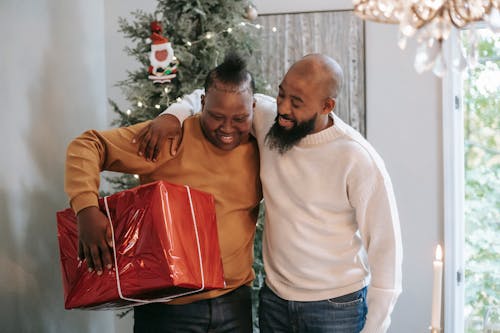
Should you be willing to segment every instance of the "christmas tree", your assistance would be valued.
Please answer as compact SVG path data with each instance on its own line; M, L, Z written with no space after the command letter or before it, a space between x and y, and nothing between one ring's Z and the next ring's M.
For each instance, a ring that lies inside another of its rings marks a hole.
M135 58L141 65L138 70L128 72L127 79L116 84L122 89L129 104L125 110L120 108L114 101L110 100L110 104L118 116L112 125L127 126L154 118L176 100L198 88L202 87L208 71L221 63L228 52L235 51L249 60L258 50L257 27L251 22L256 16L255 8L247 1L235 0L159 0L155 12L149 13L139 10L132 13L132 20L120 18L120 31L134 44L125 49L127 54ZM257 292L263 282L264 275L261 254L261 241L263 209L261 209L255 246L255 264L256 278L254 286L254 318L256 318ZM150 56L153 48L168 45L169 49L163 54L172 53L176 56L168 58L168 70L162 69L159 74L157 67L153 66ZM138 185L138 179L131 174L106 179L118 191ZM262 91L263 81L256 72L252 70L258 91Z

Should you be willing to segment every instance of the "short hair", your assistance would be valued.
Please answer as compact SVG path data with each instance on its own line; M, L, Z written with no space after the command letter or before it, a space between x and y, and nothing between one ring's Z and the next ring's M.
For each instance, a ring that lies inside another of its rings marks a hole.
M208 92L209 88L217 88L216 83L219 82L225 85L229 85L235 88L243 84L248 82L252 95L255 90L255 83L252 74L247 69L246 60L236 53L232 52L225 56L224 61L219 65L208 72L204 84L205 92Z

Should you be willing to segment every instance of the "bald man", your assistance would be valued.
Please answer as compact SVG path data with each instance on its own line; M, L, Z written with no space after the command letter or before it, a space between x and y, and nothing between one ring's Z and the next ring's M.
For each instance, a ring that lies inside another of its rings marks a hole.
M281 82L277 99L257 94L253 123L253 133L259 145L262 182L266 213L263 243L263 253L266 276L265 284L260 292L259 311L260 332L310 332L363 333L386 332L390 324L390 316L401 290L402 249L398 214L390 178L381 158L361 135L335 115L334 111L343 76L341 67L331 57L312 53L292 65ZM141 153L154 160L154 148L179 130L178 123L201 108L196 98L201 92L197 91L169 108L139 135Z

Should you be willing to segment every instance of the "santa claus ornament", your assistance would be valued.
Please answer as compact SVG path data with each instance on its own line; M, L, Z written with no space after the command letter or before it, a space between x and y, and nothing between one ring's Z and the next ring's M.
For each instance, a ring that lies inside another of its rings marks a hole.
M162 35L162 27L160 23L154 20L150 25L152 33L150 37L151 41L150 64L148 71L149 75L148 77L156 83L162 83L171 82L172 79L176 77L177 67L177 62L174 57L174 52L171 44L168 39Z

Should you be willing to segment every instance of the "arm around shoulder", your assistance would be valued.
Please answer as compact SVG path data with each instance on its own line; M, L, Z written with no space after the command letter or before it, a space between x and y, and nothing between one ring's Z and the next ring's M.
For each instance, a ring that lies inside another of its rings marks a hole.
M202 107L201 102L201 97L205 91L198 89L189 94L184 96L180 101L172 104L138 133L134 138L134 142L138 142L137 152L147 160L157 161L159 153L163 148L167 139L171 139L172 143L170 147L170 153L173 157L176 153L180 141L182 124L184 120L196 113L201 112Z
M254 94L256 105L254 110L253 125L253 133L257 138L259 140L263 138L267 132L274 122L277 114L277 107L275 98L263 94L258 93Z
M167 109L160 114L161 115L170 114L175 116L180 122L182 124L184 120L193 115L194 114L201 112L202 107L201 104L201 97L204 93L204 89L196 89L190 94L186 95L179 101L170 105Z

